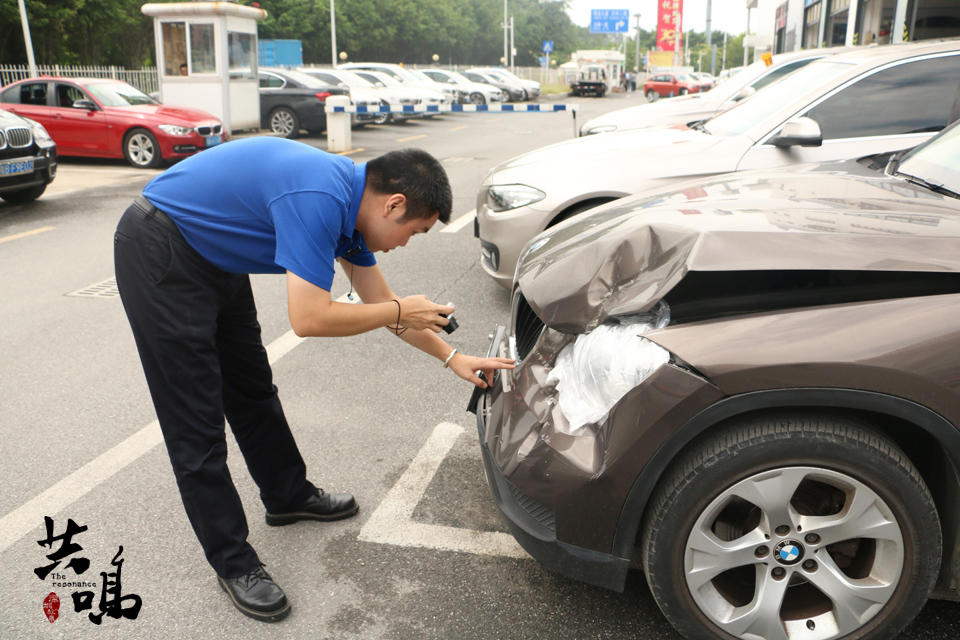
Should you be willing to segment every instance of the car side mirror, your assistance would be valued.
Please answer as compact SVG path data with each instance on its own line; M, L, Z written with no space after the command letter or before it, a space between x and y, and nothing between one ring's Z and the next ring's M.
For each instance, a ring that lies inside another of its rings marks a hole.
M737 102L741 101L753 95L757 92L756 88L748 85L739 91L732 99L732 101Z
M804 116L787 121L779 134L770 142L777 147L784 148L795 146L815 147L822 145L822 133L819 124L811 118Z
M92 100L88 99L80 99L82 100L77 100L72 103L72 108L84 109L92 111L98 109L97 105Z

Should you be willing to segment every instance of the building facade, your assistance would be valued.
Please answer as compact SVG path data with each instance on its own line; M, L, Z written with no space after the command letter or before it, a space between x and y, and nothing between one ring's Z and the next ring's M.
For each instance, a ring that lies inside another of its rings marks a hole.
M960 36L960 0L747 0L746 5L751 14L764 14L773 20L770 31L765 34L759 28L750 30L764 40L763 35L771 37L770 48L774 53L809 48L876 43L880 44Z

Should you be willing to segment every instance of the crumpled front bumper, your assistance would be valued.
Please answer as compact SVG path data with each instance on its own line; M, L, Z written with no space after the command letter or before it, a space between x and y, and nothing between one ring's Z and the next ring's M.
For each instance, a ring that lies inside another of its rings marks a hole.
M565 543L557 539L554 510L527 495L507 479L495 462L488 441L487 419L493 416L502 417L503 377L498 372L486 391L477 390L470 409L475 410L480 443L486 477L494 500L507 522L513 536L526 551L543 565L557 572L587 583L616 590L622 590L630 560ZM488 352L488 357L496 356L503 341L504 327L498 326Z
M473 400L484 466L493 498L510 526L511 532L524 549L549 569L587 583L622 591L634 548L633 539L624 544L616 544L619 529L635 530L640 522L623 522L620 517L630 491L646 463L668 437L698 411L720 397L717 389L701 378L672 364L664 365L616 404L602 423L589 425L573 436L553 429L548 414L557 409L549 398L551 391L543 386L542 356L548 359L560 346L561 334L547 330L532 353L512 371L499 371L486 391L477 391ZM507 356L509 340L503 327L497 327L487 356Z

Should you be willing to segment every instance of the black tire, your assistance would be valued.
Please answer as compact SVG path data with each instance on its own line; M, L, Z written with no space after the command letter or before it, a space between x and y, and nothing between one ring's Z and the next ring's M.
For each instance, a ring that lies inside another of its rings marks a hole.
M680 88L682 89L679 89L679 95L686 95L688 94L688 90L684 88Z
M749 634L770 640L786 638L784 618L828 634L818 637L866 640L893 638L913 619L926 601L938 573L941 556L941 534L935 504L918 471L895 444L861 424L846 420L800 414L740 422L708 439L678 460L663 478L646 514L641 545L643 564L650 589L663 613L680 633L690 640L729 640ZM884 576L876 585L877 603L861 604L857 578ZM834 603L849 603L851 612L864 607L859 618ZM754 503L742 498L743 494L757 496ZM845 522L851 508L857 515Z
M154 135L145 128L136 128L127 132L123 139L123 151L124 157L129 164L137 168L157 168L162 164L163 160L159 145Z
M648 102L654 102L659 98L659 94L655 91L651 89L645 92L645 96Z
M0 194L0 198L12 204L23 204L31 202L40 197L44 192L47 186L47 183L23 189L8 192Z
M469 103L477 105L481 105L486 103L486 98L482 93L478 92L474 92L469 94Z
M277 135L287 138L295 138L299 135L300 129L300 120L297 114L294 110L287 107L277 107L271 111L268 121L271 132Z

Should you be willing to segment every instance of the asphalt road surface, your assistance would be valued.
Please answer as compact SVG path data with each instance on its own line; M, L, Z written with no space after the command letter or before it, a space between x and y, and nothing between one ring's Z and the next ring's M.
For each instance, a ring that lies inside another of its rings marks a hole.
M293 612L283 623L268 625L240 616L220 590L185 518L124 314L112 286L112 236L118 217L151 176L111 161L65 160L48 194L30 206L0 205L0 462L0 638L138 639L303 638L529 639L538 638L678 638L657 610L640 572L632 572L623 594L586 586L548 572L519 549L498 517L484 480L473 416L464 410L472 388L434 361L382 331L350 338L299 340L288 331L283 277L253 276L263 332L284 406L314 482L329 490L355 492L362 509L356 518L335 523L266 527L256 490L230 437L230 466L249 518L250 540L292 603ZM354 131L351 157L360 162L397 147L421 146L440 158L451 178L455 197L452 224L412 239L405 249L381 256L380 263L393 289L402 295L422 293L439 302L454 301L461 328L448 340L466 353L483 353L494 324L508 322L508 296L480 270L471 217L477 188L488 168L518 153L574 136L570 114L537 114L459 114ZM960 605L937 602L929 604L903 638L955 638ZM136 619L104 617L98 626L86 614L97 613L104 583L121 559L118 597L138 596L142 606ZM34 572L65 539L44 548L44 516L51 517L54 537L64 533L69 520L86 529L71 538L79 547L42 581ZM579 120L644 100L639 94L579 99ZM60 599L59 618L49 623L42 605L52 591ZM79 576L66 563L79 556L90 560L89 568ZM332 292L335 298L347 292L346 277L339 273ZM93 610L75 611L74 595L90 604ZM302 141L324 148L322 137Z

